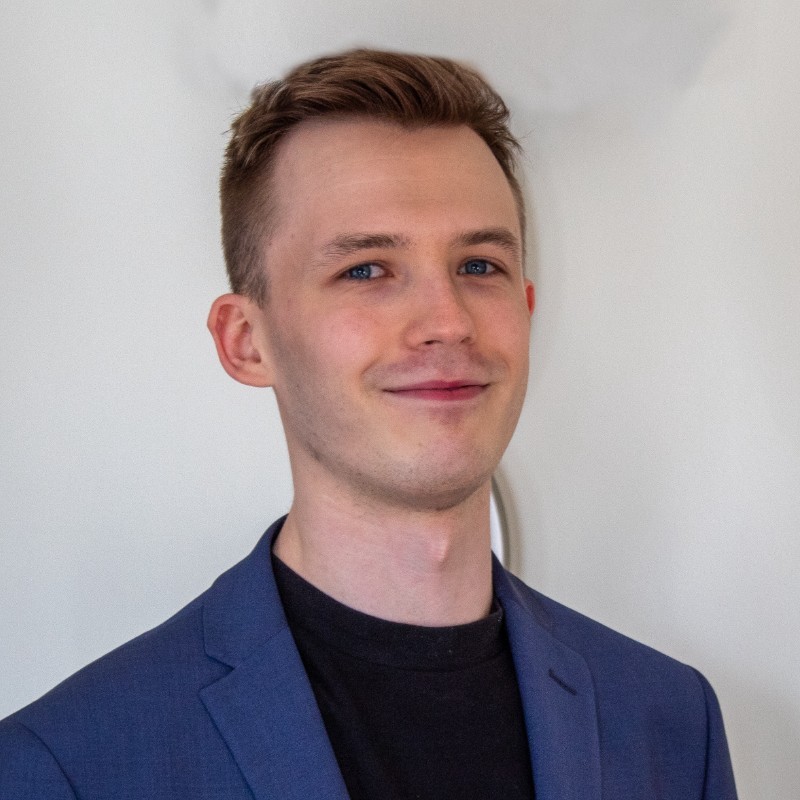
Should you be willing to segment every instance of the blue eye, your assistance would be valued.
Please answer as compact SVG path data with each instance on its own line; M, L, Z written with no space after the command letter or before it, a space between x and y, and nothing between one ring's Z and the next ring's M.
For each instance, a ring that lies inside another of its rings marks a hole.
M382 268L374 264L368 263L358 265L347 270L345 274L345 277L352 280L361 280L359 281L369 280L380 276L383 272Z
M463 274L474 275L482 275L489 274L495 271L495 267L489 262L484 259L470 259L464 263L462 269L460 270Z

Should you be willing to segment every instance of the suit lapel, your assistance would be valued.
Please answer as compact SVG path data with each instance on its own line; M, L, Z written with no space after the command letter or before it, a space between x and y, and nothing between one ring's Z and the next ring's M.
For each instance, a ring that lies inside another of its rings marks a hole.
M272 574L270 558L271 543L280 528L281 520L268 530L250 556L218 579L206 597L203 610L205 647L208 655L232 667L230 673L199 692L204 704L257 800L347 800L348 795L310 685L284 615Z
M314 697L289 630L285 629L224 678L201 691L201 697L252 790L256 800L306 800L313 798L323 800L347 800L348 795Z
M497 562L494 577L495 591L505 612L508 632L525 716L537 800L600 800L601 790L599 739L594 688L590 672L584 660L579 654L556 639L550 631L548 615L531 594L522 592Z

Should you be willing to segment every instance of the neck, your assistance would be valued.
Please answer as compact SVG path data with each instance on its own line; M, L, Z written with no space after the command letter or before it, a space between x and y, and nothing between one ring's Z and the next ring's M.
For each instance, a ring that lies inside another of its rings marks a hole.
M355 502L340 493L316 492L312 497L299 491L274 547L276 555L295 571L322 591L348 606L386 620L429 626L455 625L474 621L489 613L492 595L489 508L489 481L453 508L439 511L405 510Z

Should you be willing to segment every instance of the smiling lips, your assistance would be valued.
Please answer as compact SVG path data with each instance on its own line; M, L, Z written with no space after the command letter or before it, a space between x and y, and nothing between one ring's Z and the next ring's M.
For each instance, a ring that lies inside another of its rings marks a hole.
M447 401L466 400L478 396L489 385L468 380L444 381L427 381L386 390L397 396L424 400Z

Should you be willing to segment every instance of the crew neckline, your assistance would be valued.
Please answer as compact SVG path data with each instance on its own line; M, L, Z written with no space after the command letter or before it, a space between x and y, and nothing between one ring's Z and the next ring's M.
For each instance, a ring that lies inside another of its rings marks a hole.
M425 626L389 621L356 610L334 599L306 580L272 553L272 565L278 590L291 631L313 637L329 647L360 660L403 669L441 671L455 670L486 661L499 655L506 646L503 609L495 597L489 615L473 622L451 626Z

